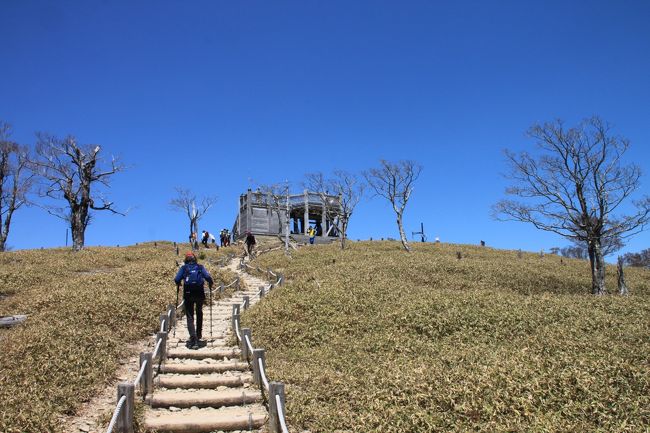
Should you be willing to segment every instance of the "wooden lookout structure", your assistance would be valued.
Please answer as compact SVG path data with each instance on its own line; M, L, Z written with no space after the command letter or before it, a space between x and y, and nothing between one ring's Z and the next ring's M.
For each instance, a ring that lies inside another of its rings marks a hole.
M291 236L296 240L303 241L308 232L310 226L315 227L318 243L335 241L340 237L333 222L338 218L339 196L329 195L323 197L319 194L305 190L302 194L288 195L289 219L289 228ZM287 210L287 196L274 196L262 192L249 189L245 194L239 195L238 212L233 228L234 239L242 239L248 230L255 235L267 235L271 236L284 235ZM329 203L323 204L323 198Z

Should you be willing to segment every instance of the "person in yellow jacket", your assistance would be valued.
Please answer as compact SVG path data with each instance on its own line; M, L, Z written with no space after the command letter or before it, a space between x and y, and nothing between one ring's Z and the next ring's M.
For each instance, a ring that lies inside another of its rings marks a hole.
M316 230L311 226L309 226L308 232L310 245L311 244L314 244L316 234Z

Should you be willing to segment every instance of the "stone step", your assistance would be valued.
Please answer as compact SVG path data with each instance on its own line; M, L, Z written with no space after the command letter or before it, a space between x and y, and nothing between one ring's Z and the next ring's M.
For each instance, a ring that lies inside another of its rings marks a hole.
M186 375L161 375L156 378L156 385L165 388L198 389L224 387L240 387L246 384L252 383L253 379L252 374L245 374L228 375L220 374Z
M182 433L206 433L216 431L232 431L241 430L248 431L262 427L266 423L267 417L265 409L259 405L251 405L253 406L215 409L202 409L184 410L177 412L172 412L165 410L149 410L145 417L144 426L147 431Z
M235 406L261 402L262 396L260 391L246 388L232 388L234 389L216 390L204 390L206 389L188 391L186 390L178 390L156 391L151 395L147 396L146 401L152 408L175 407L180 408L203 407L211 407L216 408L224 406Z
M249 370L248 363L239 361L220 361L222 362L204 363L195 362L185 363L166 362L160 366L161 374L193 374L216 373L231 371L245 371Z
M198 350L192 350L183 346L173 349L168 349L167 354L168 358L189 359L213 359L234 358L238 358L241 354L241 350L236 347L211 347L207 346Z

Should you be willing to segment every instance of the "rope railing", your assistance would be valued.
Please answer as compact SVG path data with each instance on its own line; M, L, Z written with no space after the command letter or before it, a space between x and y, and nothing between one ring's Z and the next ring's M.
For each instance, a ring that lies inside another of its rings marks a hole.
M245 337L245 341L248 349L251 354L254 350L250 339L247 334Z
M161 347L162 343L162 339L158 339L154 350L152 356L155 359L158 355L158 353Z
M122 395L118 401L116 408L106 431L106 433L112 433L118 418L121 412L121 410L127 398L125 395Z
M133 383L136 385L140 383L145 373L145 370L148 365L148 360L145 360L142 364L137 376Z
M248 297L241 303L233 304L233 312L232 314L233 326L242 354L247 362L251 362L251 357L255 383L264 391L268 392L269 416L269 431L276 432L288 433L285 417L284 388L284 384L277 382L270 382L265 367L265 349L255 349L252 343L250 335L250 329L246 328L240 330L240 317L239 313L240 309L247 305L250 300ZM262 288L259 295L261 299L265 290L270 291L275 287L283 284L284 276L280 274L268 270L266 275L275 277L275 282L271 282L268 286ZM240 263L240 267L245 270L246 268L262 272L266 272L258 267L253 267L242 261Z
M281 427L282 433L289 433L288 430L285 419L285 417L283 409L283 404L281 401L280 395L276 394L275 396L276 406Z
M135 387L140 383L140 389L143 399L153 390L153 375L154 359L157 360L158 366L166 359L166 349L168 333L176 323L177 312L184 304L184 300L177 305L169 305L166 313L160 316L160 326L159 331L156 335L156 340L154 351L140 354L140 368L133 382L120 383L117 387L118 393L118 401L112 417L107 429L105 433L112 433L115 428L117 433L122 433L133 430L134 399L135 391ZM224 264L233 258L235 254L230 254L222 259ZM240 280L238 276L236 279L225 287L231 287L233 284L239 286Z
M265 371L263 362L262 358L258 358L258 366L260 374L260 379L261 379L265 389L269 392L269 382Z

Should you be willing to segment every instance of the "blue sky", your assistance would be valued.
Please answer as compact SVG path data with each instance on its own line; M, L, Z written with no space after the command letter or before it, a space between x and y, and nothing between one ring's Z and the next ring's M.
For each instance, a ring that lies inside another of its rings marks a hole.
M533 145L523 134L532 123L562 118L572 125L596 113L616 126L616 132L632 140L626 161L639 163L645 174L639 194L650 193L650 26L649 1L463 1L453 2L413 1L257 1L237 2L215 1L57 1L3 0L0 4L0 119L13 123L15 141L33 145L35 131L74 135L83 143L100 143L108 154L119 155L129 169L115 177L109 195L123 209L132 208L127 217L98 214L86 233L87 245L123 245L155 239L186 240L187 223L183 215L168 208L176 186L191 188L199 195L218 195L219 201L200 224L212 232L233 225L238 195L258 183L293 182L296 192L306 172L342 169L357 172L377 164L378 159L415 159L425 167L406 211L405 228L410 234L422 221L431 240L437 235L444 242L477 244L481 239L494 247L538 251L569 242L520 223L496 222L490 216L490 206L503 197L505 164L502 149L525 150ZM8 243L16 249L64 245L66 224L35 207L17 212ZM351 239L397 237L394 213L382 199L367 196L357 209L350 228ZM624 251L636 251L650 247L649 231L632 238Z

